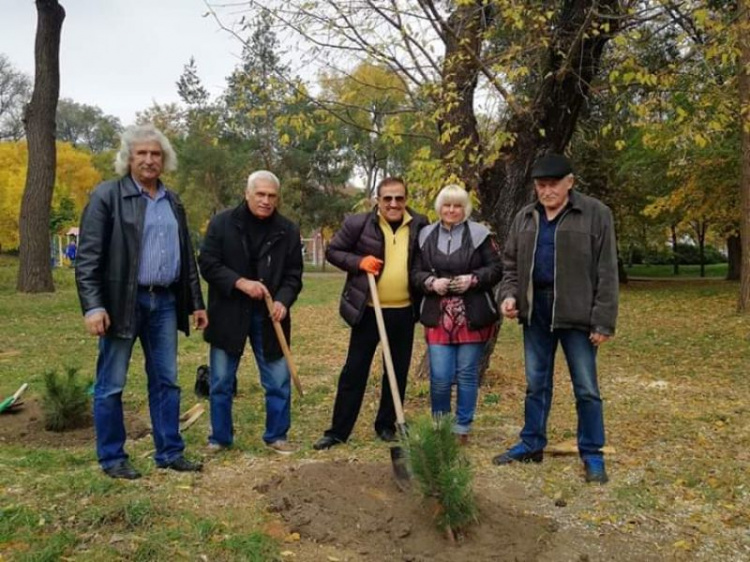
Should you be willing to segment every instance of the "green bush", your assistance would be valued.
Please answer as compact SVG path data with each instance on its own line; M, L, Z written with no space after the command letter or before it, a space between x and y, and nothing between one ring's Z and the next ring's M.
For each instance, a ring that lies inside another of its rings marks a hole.
M44 415L45 429L53 431L63 431L88 426L91 422L90 398L88 391L91 381L79 382L78 369L69 367L65 376L58 376L57 371L49 371L44 374L45 392L42 405Z
M636 264L663 265L670 265L674 263L675 253L678 265L696 265L700 264L700 255L698 246L691 244L685 244L679 243L676 247L674 255L671 248L667 247L657 249L653 248L643 249L639 247L629 248L630 256L624 256L625 260ZM710 264L727 263L727 258L715 247L707 244L704 248L704 264L708 265Z
M438 526L452 537L454 532L462 530L477 519L477 507L472 487L473 475L469 462L452 431L454 421L453 416L445 415L434 419L428 416L417 419L411 426L407 440L408 453L412 471L423 496L436 502L435 519Z

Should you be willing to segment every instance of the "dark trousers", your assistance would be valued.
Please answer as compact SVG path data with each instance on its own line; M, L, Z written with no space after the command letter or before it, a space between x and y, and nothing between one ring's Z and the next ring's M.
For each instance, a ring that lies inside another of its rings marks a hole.
M374 309L368 306L359 324L352 328L346 362L340 374L334 408L331 428L327 430L325 434L341 441L347 441L352 431L361 407L373 358L379 341L379 336ZM402 402L404 399L408 372L413 348L414 324L413 310L411 306L403 308L383 308L383 314L396 377ZM389 382L384 368L382 378L380 406L374 423L376 432L395 428L396 417Z

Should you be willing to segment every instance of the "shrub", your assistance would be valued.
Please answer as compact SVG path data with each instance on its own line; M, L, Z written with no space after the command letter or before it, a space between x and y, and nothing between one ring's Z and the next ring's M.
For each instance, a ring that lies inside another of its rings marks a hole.
M411 426L407 442L408 452L413 474L423 496L436 502L435 519L438 526L448 534L449 538L454 539L454 532L462 530L477 519L477 509L472 487L473 476L469 462L452 431L454 421L451 415L443 415L434 419L428 416L420 418Z
M63 431L86 426L91 423L89 387L92 382L88 381L78 382L78 368L68 368L65 376L58 376L57 371L49 371L44 374L45 390L42 406L45 424L45 429L53 431Z
M674 253L670 247L644 249L639 247L633 247L628 249L630 256L626 257L627 261L637 264L662 265L670 265L674 263L675 253L678 265L696 265L700 264L700 258L698 246L691 244L678 243ZM727 263L727 258L715 247L707 244L704 248L704 264L708 264Z

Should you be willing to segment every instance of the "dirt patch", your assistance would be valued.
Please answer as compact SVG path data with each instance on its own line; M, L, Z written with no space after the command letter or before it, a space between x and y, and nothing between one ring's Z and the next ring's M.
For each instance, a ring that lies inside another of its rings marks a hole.
M24 400L22 407L0 414L0 443L16 443L31 446L38 445L48 447L60 448L87 445L93 445L95 439L92 425L78 429L61 432L47 431L44 427L44 416L39 399ZM150 431L150 426L141 419L137 414L125 412L125 422L128 439L136 439L146 436Z
M541 560L549 561L592 560L632 560L632 546L629 552L620 537L604 538L593 534L589 537L574 531L558 532L559 525L552 517L543 517L523 510L523 490L511 484L505 489L489 489L478 494L479 520L456 544L450 544L432 523L429 506L416 495L400 493L393 482L390 465L338 462L304 464L292 472L276 476L254 488L266 497L269 512L278 514L290 535L298 532L301 542L291 548L297 560L320 560L323 553L331 560L377 560L418 562L459 560L498 561ZM659 560L646 551L637 556L639 560Z

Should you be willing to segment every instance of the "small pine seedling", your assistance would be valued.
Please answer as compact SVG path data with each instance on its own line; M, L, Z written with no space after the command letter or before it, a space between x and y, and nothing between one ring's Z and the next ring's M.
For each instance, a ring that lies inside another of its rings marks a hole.
M90 381L79 381L78 368L68 368L65 376L58 376L56 371L48 371L44 373L45 392L43 398L42 407L44 415L45 429L58 432L88 426L91 422L90 397L88 391Z
M408 454L413 475L423 496L436 502L435 516L436 524L453 540L457 531L465 530L469 525L477 520L477 507L472 487L473 475L469 462L452 431L454 420L449 414L433 418L426 416L418 419L410 427L407 443Z

